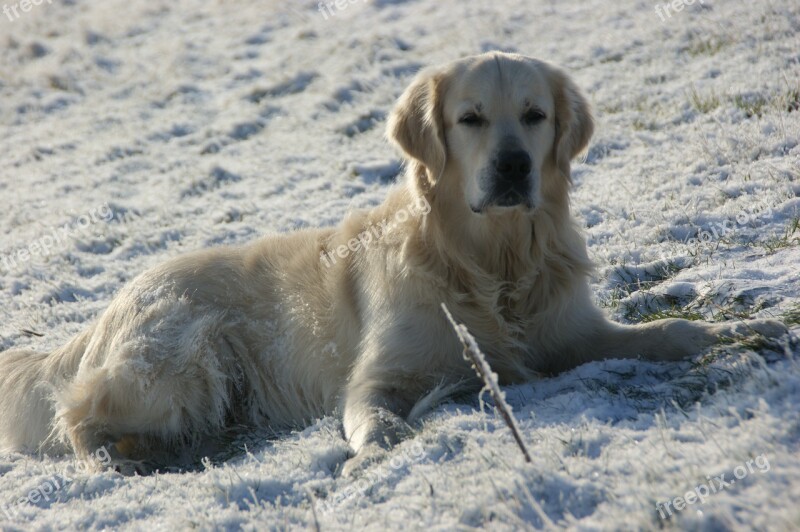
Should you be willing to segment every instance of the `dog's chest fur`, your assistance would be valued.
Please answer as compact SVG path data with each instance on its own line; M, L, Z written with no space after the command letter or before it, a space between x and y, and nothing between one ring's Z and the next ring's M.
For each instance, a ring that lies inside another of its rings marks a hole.
M431 331L441 331L441 303L445 303L458 321L465 324L476 338L502 382L523 382L536 376L546 365L546 352L551 351L553 343L549 331L574 299L569 295L578 287L585 286L591 267L582 238L572 224L556 224L548 216L540 216L531 224L518 226L516 234L487 242L485 249L466 249L449 245L444 251L435 247L407 246L404 261L412 260L415 265L413 271L432 289L422 296L430 319L428 327ZM462 351L453 334L453 341L447 355L460 360ZM413 279L410 284L418 286L420 279ZM409 258L409 247L413 256Z

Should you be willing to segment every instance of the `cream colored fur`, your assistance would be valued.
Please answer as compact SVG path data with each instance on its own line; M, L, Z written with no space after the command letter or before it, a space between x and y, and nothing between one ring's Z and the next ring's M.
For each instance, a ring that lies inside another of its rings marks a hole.
M569 78L554 66L521 56L497 53L473 57L422 72L404 93L389 119L388 136L408 157L406 177L374 211L353 213L336 229L307 230L279 236L269 236L244 246L204 250L177 258L143 274L120 291L106 311L81 336L49 355L14 350L0 355L0 446L3 451L72 451L85 458L100 446L115 445L121 456L141 460L213 437L235 422L280 428L303 426L318 417L340 412L346 437L357 454L348 470L409 434L408 417L452 391L474 385L474 374L462 357L462 349L439 307L443 301L476 337L502 383L518 383L594 360L616 357L673 360L699 353L722 336L751 331L777 336L785 330L779 322L763 321L711 324L669 319L633 327L611 323L592 303L587 278L591 270L584 239L569 212L570 162L587 144L594 128L587 102ZM488 200L492 163L499 147L512 143L531 154L530 204L499 208ZM411 217L370 244L329 266L321 257L424 198L431 205L428 215ZM465 126L460 118L472 109L483 115L483 126ZM538 123L521 123L519 115L534 107L546 116Z

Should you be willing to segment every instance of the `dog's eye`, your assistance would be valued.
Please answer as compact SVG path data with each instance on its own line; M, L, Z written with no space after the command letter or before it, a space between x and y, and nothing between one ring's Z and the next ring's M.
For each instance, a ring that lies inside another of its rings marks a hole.
M470 112L465 114L459 119L459 123L469 126L476 127L481 126L485 123L485 119L473 112Z
M527 125L534 125L542 121L547 118L545 113L537 109L531 109L524 113L522 117L522 122Z

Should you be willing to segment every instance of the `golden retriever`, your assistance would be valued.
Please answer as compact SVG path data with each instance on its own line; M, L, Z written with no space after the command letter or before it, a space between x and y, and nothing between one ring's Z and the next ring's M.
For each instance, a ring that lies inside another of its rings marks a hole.
M86 331L49 355L17 350L0 355L0 447L6 451L73 451L82 458L107 445L122 459L147 460L165 450L168 454L217 435L234 423L283 428L303 426L318 417L341 412L346 437L356 455L345 467L350 472L409 433L408 420L460 387L474 385L475 378L440 307L443 302L474 334L503 384L518 383L595 360L642 357L663 362L696 354L722 337L750 331L776 337L787 330L780 322L767 320L713 324L671 319L633 326L611 323L591 301L588 278L592 268L583 236L569 212L570 161L586 147L594 128L587 100L564 72L538 59L492 52L421 72L399 100L388 121L388 136L407 158L405 181L392 189L382 206L349 215L338 228L306 230L261 239L248 245L205 250L179 257L141 275L121 290L104 313Z

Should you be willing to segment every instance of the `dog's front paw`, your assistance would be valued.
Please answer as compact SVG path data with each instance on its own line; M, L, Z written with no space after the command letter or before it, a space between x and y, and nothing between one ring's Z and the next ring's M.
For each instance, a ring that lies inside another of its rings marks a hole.
M775 338L780 337L788 333L788 329L781 321L770 319L757 319L755 320L749 320L736 323L731 325L731 331L732 335L751 336L757 334L770 338Z
M342 477L352 479L357 478L363 475L367 469L383 461L387 457L388 451L377 445L369 445L358 451L356 455L346 461L343 466L341 473Z

